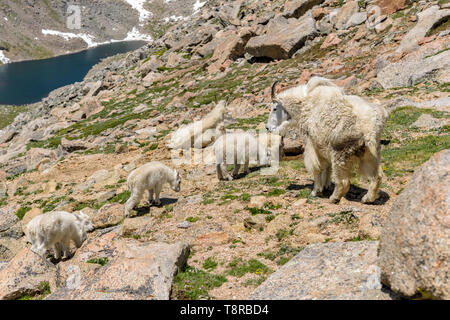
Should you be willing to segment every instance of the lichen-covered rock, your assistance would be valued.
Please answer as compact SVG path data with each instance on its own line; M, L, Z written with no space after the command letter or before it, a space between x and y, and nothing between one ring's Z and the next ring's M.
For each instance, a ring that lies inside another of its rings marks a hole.
M95 228L104 228L116 225L123 221L124 217L124 206L118 203L113 203L111 204L106 204L91 217L93 224Z
M12 226L18 222L18 218L17 217L14 213L17 206L13 205L8 205L8 206L0 208L0 233L1 233L7 230Z
M54 278L56 274L56 267L45 259L26 248L23 248L7 265L0 270L0 300L13 300L21 297L24 295L33 295L39 292L39 287L40 283L45 282L54 283Z
M283 14L286 18L298 18L302 16L309 10L315 6L320 4L324 2L324 0L290 0L286 2L284 7Z
M189 245L181 242L173 244L148 242L144 243L131 239L120 238L116 232L112 231L98 236L90 236L72 259L58 264L58 276L57 289L46 299L53 300L79 299L112 300L140 300L144 299L161 300L168 300L172 285L173 278L179 269L185 266L189 253Z
M0 237L0 262L5 262L9 261L22 249L23 245L22 241L13 238L7 237Z
M389 300L395 298L390 292L381 286L379 269L376 265L378 241L370 242L363 241L359 242L327 243L310 245L273 274L250 295L249 299L264 300L268 299L275 300L305 300L312 299L333 300L337 299L350 300L355 299L368 300Z
M372 3L377 6L381 8L381 13L384 14L389 15L398 11L399 10L403 9L406 7L407 1L405 0L376 0Z
M251 38L248 42L245 48L246 52L256 57L268 57L274 59L288 59L298 50L303 46L307 38L315 34L316 34L315 22L310 13L293 22L288 24L280 30L276 30L267 34Z
M437 5L429 8L418 14L419 20L415 27L408 32L403 38L401 42L399 47L397 48L397 52L402 52L416 50L419 46L417 42L421 39L426 36L429 31L439 22L450 16L450 9L439 10L441 9Z
M408 185L394 203L381 235L379 253L380 258L379 263L382 273L382 281L394 291L406 296L412 296L420 291L425 292L435 298L450 299L450 168L450 150L445 150L435 155L417 170Z
M376 79L385 89L389 89L399 87L413 86L421 81L433 79L440 71L445 72L450 72L450 51L445 51L434 55L426 57L422 57L419 54L407 60L389 64L379 72Z

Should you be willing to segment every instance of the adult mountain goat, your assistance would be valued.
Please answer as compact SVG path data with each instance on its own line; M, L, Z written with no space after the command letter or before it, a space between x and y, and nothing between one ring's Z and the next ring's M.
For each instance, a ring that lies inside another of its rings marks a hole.
M345 95L342 89L327 79L313 76L307 84L288 89L276 95L275 90L276 82L272 87L272 100L271 111L267 124L267 130L272 131L293 125L297 126L305 146L305 152L304 157L306 169L314 178L314 188L311 196L320 196L324 188L329 188L332 180L335 184L335 188L329 202L336 203L348 192L354 165L359 164L361 175L367 178L370 183L368 192L362 199L362 203L371 203L377 199L382 176L380 139L388 114L383 107L371 104L359 97Z

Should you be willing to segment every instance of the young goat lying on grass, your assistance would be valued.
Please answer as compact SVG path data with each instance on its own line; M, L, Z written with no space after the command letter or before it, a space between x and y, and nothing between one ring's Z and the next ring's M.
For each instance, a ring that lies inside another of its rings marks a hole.
M131 211L140 201L145 191L148 190L149 194L148 200L150 204L153 203L159 206L160 202L159 196L163 186L165 183L169 183L172 189L177 192L180 192L181 176L176 170L172 169L160 162L155 161L147 163L132 171L129 175L127 181L128 188L131 192L131 195L125 205L125 216L129 217ZM153 196L155 193L155 200L153 200Z
M87 232L92 230L93 226L89 217L83 213L75 214L63 211L54 211L34 217L26 226L25 234L32 245L31 250L39 255L44 256L49 249L53 249L55 259L60 259L62 252L64 258L70 257L70 242L73 241L78 249L87 237Z
M188 125L180 127L179 129L172 134L170 142L168 145L169 148L174 149L188 149L194 146L194 142L201 138L207 130L216 128L217 125L224 120L226 109L226 102L223 100L218 103L218 104L210 113L205 116L202 120L196 121ZM196 143L201 146L203 146L203 141L201 141Z

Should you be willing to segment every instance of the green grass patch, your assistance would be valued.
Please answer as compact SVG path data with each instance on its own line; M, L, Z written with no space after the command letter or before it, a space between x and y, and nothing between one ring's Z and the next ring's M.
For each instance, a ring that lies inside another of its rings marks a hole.
M359 220L354 214L353 211L351 211L346 210L336 213L329 213L328 216L332 218L330 221L331 223L338 224L344 223L345 224L350 225Z
M204 269L208 271L213 271L218 265L217 261L212 257L210 257L206 259L202 266L203 268Z
M51 289L48 281L43 281L38 284L37 293L32 295L28 294L26 294L16 299L17 300L40 300L44 299L47 295L51 294Z
M107 257L104 257L100 258L96 258L90 259L87 261L85 262L92 264L98 264L102 266L104 266L108 263L109 259Z
M227 269L226 273L232 276L241 277L248 273L257 274L257 275L270 273L271 270L264 264L256 259L251 259L247 261L244 261L240 258L235 258L227 265Z
M172 291L172 298L182 300L192 300L209 299L210 297L208 293L212 288L220 287L223 283L227 281L226 277L222 275L217 275L188 266L184 271L178 272L174 279Z
M32 209L33 208L27 207L22 207L18 209L15 213L15 214L19 220L22 220L26 213Z

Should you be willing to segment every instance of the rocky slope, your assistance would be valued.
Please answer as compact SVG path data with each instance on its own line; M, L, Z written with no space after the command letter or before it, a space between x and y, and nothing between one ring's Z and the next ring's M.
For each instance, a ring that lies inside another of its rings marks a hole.
M181 1L151 0L119 0L115 1L105 0L96 1L82 0L69 1L59 0L20 1L6 0L0 3L0 63L4 63L30 59L40 59L73 52L114 40L150 40L159 36L169 26L179 19L188 19L199 7L199 1L193 0ZM74 11L69 10L69 6L80 6L80 29L73 29L69 23L73 21Z
M42 298L51 292L50 298L166 298L169 289L171 299L241 299L270 296L274 283L284 283L276 271L298 254L283 270L295 273L295 267L315 269L316 258L337 260L344 285L334 292L325 290L313 294L322 298L396 298L389 290L380 292L380 273L366 270L349 280L345 269L369 267L375 263L375 249L394 202L400 197L415 170L437 152L450 148L449 121L449 1L333 1L329 0L253 1L215 1L211 0L190 19L178 21L160 38L135 52L108 58L93 68L82 82L58 89L41 102L31 106L0 132L0 271L0 298ZM123 219L123 205L129 196L125 181L129 172L146 161L159 160L173 166L171 153L166 146L172 132L182 125L201 118L222 99L228 100L227 129L263 129L269 112L270 87L274 80L280 80L282 88L306 82L314 73L334 80L348 92L384 105L391 112L383 137L382 152L384 177L379 200L371 205L360 204L360 200L367 190L365 183L355 178L350 191L340 204L330 204L326 198L311 197L312 181L305 169L301 154L302 144L292 131L285 144L290 151L281 163L276 175L264 176L255 168L251 174L231 182L217 181L210 147L203 148L203 164L179 164L183 179L181 193L164 189L161 207L150 206L143 201L134 217ZM56 208L73 212L81 210L91 216L96 228L72 259L63 262L42 260L27 249L22 227L33 217ZM325 281L319 273L299 275L298 279L312 288ZM358 287L358 282L374 274L375 291L369 292ZM129 284L117 277L123 264L129 266ZM160 247L170 253L170 260L147 252ZM293 298L312 298L305 286L304 295ZM370 8L374 3L381 9L377 15ZM273 277L252 293L273 272ZM149 273L142 272L140 266L150 267ZM286 290L279 297L292 297ZM332 272L324 265L324 275Z

